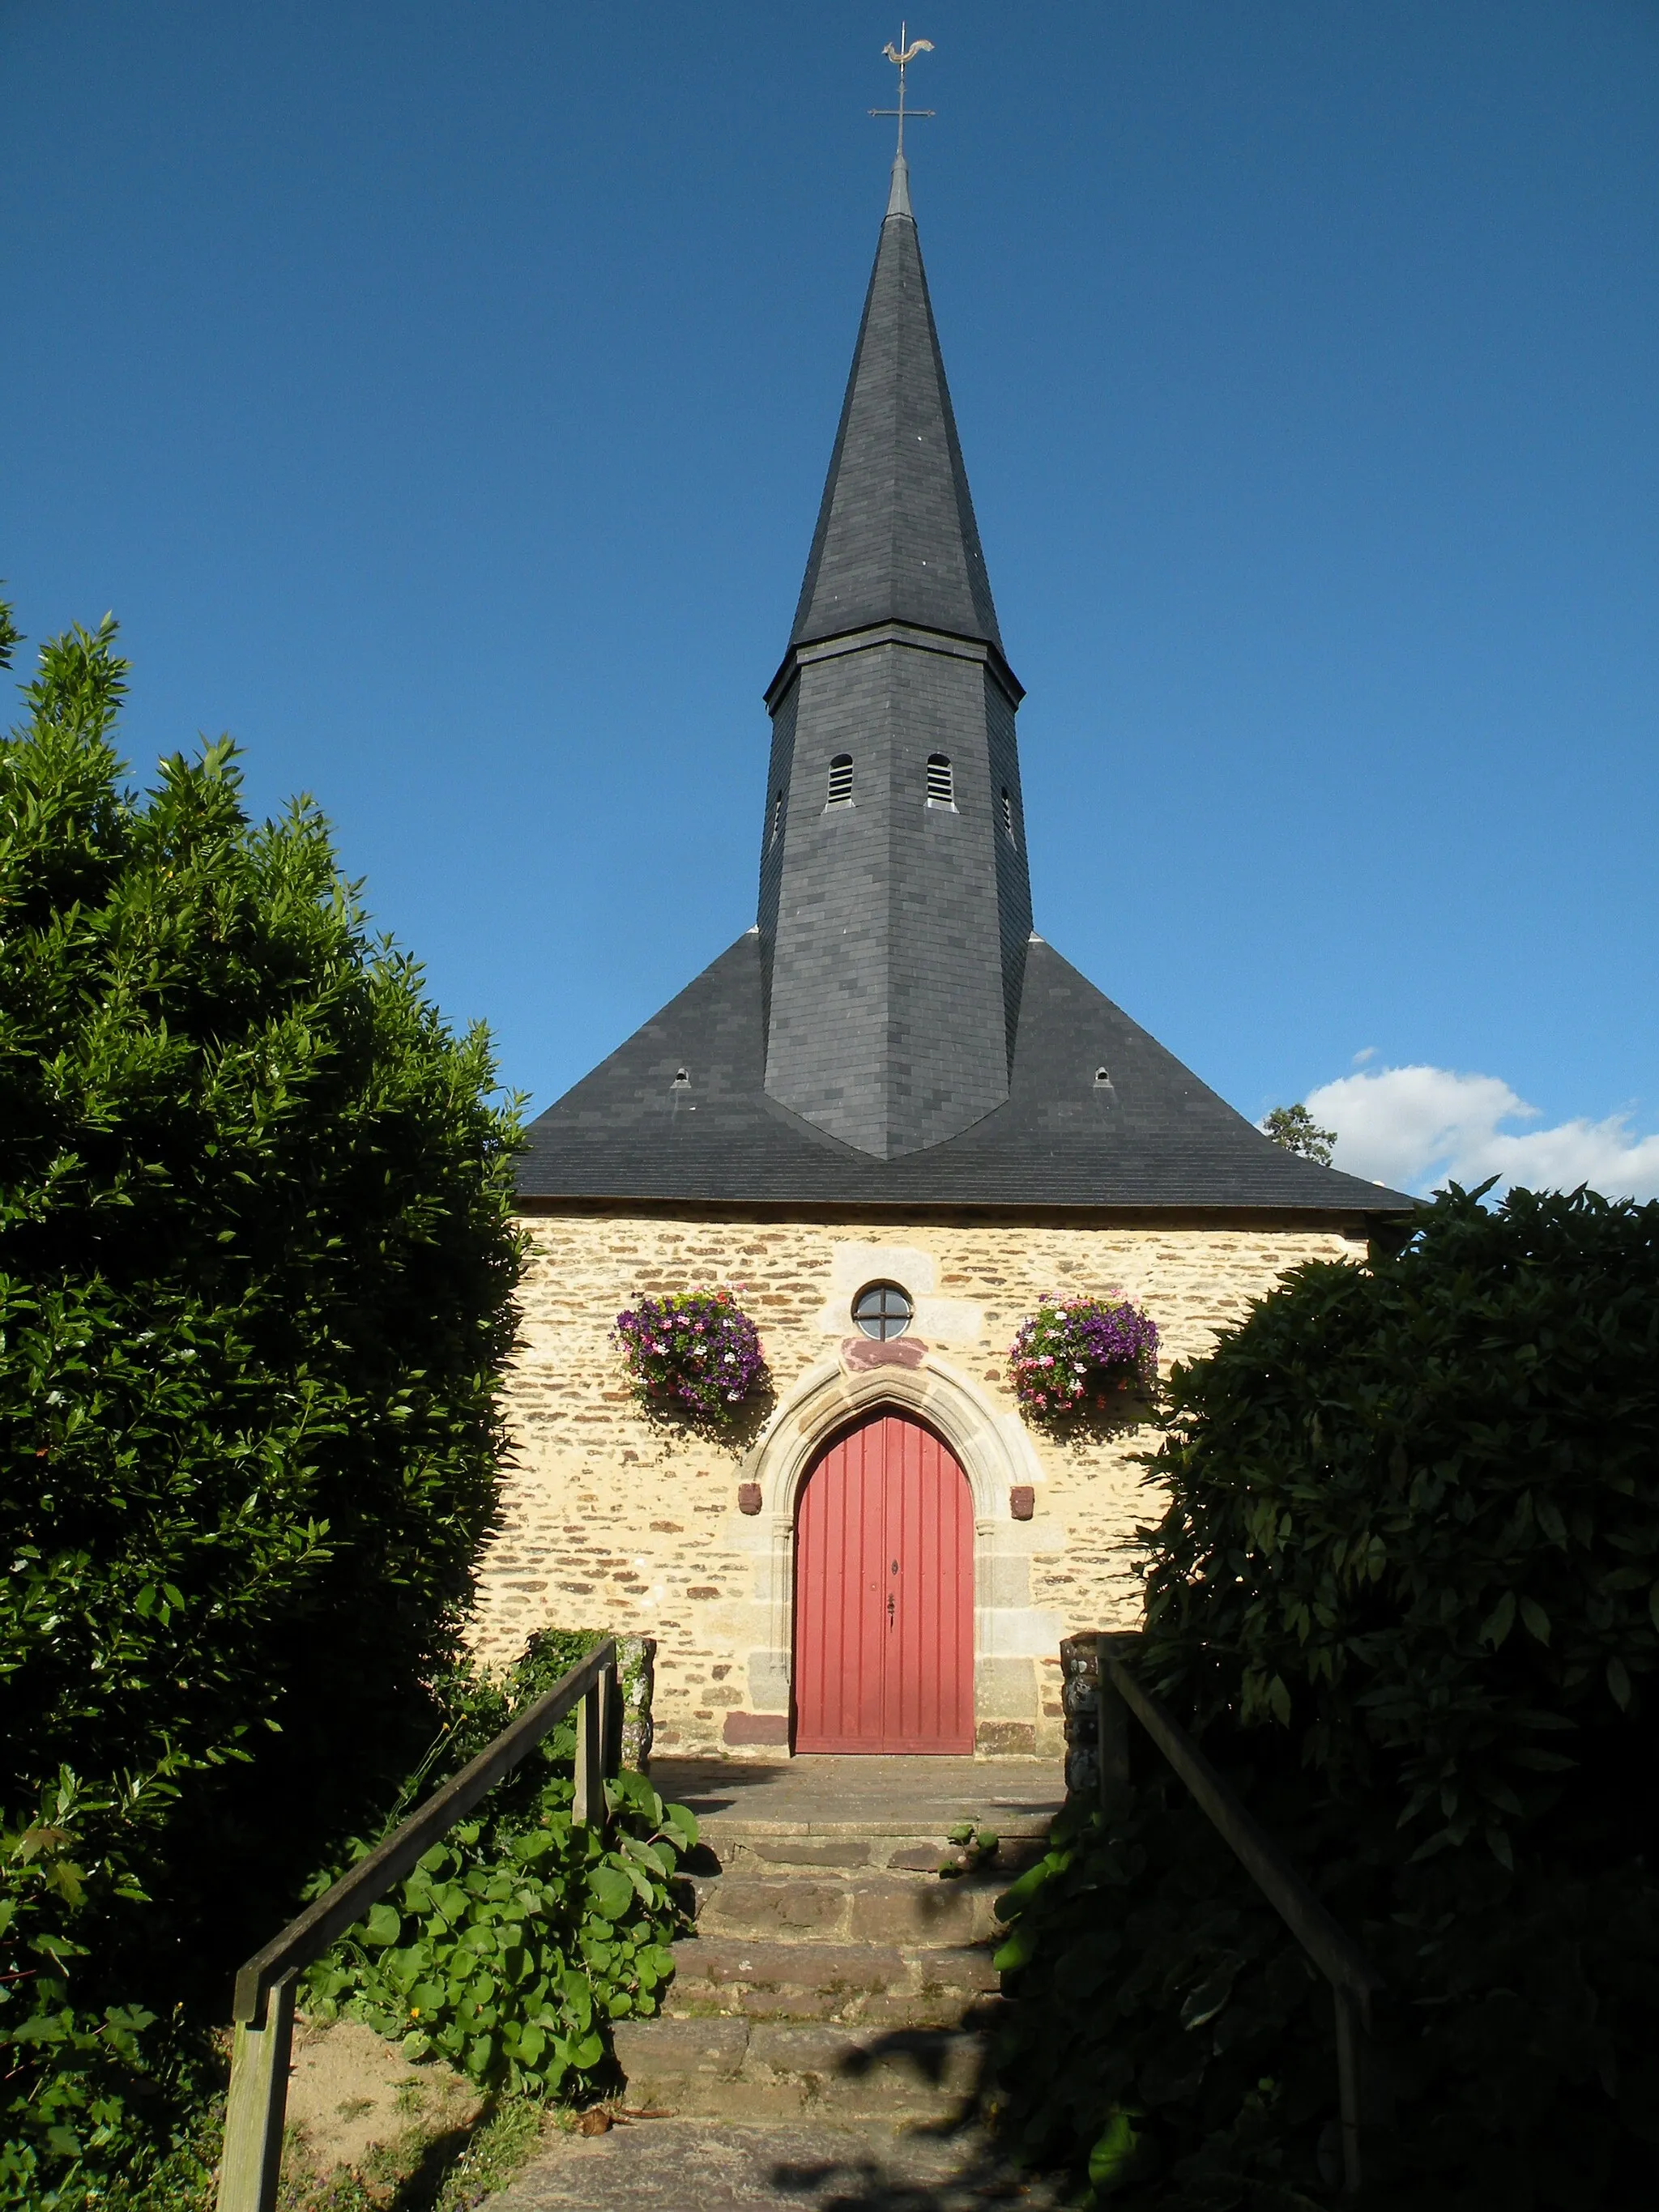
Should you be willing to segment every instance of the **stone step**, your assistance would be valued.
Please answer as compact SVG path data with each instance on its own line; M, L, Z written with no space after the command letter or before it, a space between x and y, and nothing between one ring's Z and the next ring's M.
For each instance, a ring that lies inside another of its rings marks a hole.
M677 2019L714 2014L746 2017L936 2028L955 2027L995 1995L999 1983L988 1947L769 1940L706 1933L674 1945L675 1975L666 1995L666 2011Z
M946 1868L959 1875L970 1865L1005 1884L1042 1856L1046 1845L1046 1830L1026 1836L1009 1836L1000 1832L995 1855L983 1859L951 1843L947 1835L919 1833L908 1826L876 1831L848 1822L836 1834L825 1833L822 1826L797 1830L722 1820L705 1822L696 1863L697 1870L759 1876L809 1869L830 1879L874 1872L900 1872L938 1879Z
M926 2029L859 2030L823 2023L782 2022L733 2018L665 2019L616 2023L614 2047L627 2081L625 2100L630 2106L681 2116L760 2119L812 2111L827 2118L890 2118L941 2122L963 2113L980 2087L990 2039L983 2030Z
M792 1876L760 1877L737 1871L692 1881L696 1926L703 1934L791 1942L933 1946L956 1948L992 1942L998 1927L994 1907L1007 1877L978 1873L954 1880L902 1872L833 1877L817 1868Z

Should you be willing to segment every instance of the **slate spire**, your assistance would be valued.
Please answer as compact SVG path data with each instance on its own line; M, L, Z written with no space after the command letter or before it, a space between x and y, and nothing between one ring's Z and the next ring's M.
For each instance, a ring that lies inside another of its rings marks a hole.
M1031 915L1013 718L1022 693L1006 662L931 308L902 155L898 158L788 652L767 696L775 732L763 843L759 924L766 999L766 1092L780 1104L860 1152L892 1159L956 1136L1006 1100Z
M885 620L903 621L1000 646L1000 636L939 345L908 192L908 167L902 154L893 164L892 184L836 438L792 635L796 645Z

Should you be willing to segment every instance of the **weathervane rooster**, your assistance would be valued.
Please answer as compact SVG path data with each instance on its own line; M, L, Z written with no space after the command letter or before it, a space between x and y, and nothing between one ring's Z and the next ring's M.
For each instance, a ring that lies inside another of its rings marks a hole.
M883 50L885 56L902 70L921 52L934 51L933 42L921 38L905 48L902 44L908 27L902 24L900 48L896 48L892 42L888 42Z
M908 64L921 54L934 51L933 41L922 39L908 43L908 24L902 21L900 39L896 46L890 40L883 50L885 57L896 67L898 73L898 105L895 110L869 110L872 116L896 117L897 121L897 155L902 160L904 127L907 113L916 116L931 116L933 111L909 111L906 106L906 71Z

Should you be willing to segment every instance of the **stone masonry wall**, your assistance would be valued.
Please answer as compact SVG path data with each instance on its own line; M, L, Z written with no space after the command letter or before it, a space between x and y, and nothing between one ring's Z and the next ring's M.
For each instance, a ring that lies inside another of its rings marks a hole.
M1018 1522L1001 1487L975 1474L981 1644L1005 1656L979 1663L976 1694L984 1750L1059 1752L1059 1642L1076 1631L1133 1625L1139 1612L1133 1530L1156 1513L1133 1456L1146 1438L1132 1426L1104 1440L1058 1444L1020 1420L1006 1383L1006 1355L1017 1328L1044 1294L1125 1294L1146 1306L1159 1327L1164 1363L1196 1355L1288 1267L1309 1257L1364 1258L1363 1242L1321 1226L1116 1225L1085 1216L1066 1222L963 1218L903 1224L780 1218L716 1220L616 1209L532 1217L522 1339L509 1393L516 1461L505 1485L503 1524L483 1560L473 1642L487 1661L507 1661L538 1626L592 1626L657 1638L656 1741L663 1751L779 1753L787 1697L787 1594L790 1497L769 1497L769 1523L739 1513L738 1483L765 1474L769 1435L787 1429L792 1399L818 1403L852 1330L851 1297L872 1278L898 1280L916 1301L913 1336L951 1394L950 1402L1036 1497L1031 1518ZM642 1295L724 1283L742 1286L776 1383L778 1409L757 1442L724 1448L649 1419L633 1400L610 1334L616 1314Z

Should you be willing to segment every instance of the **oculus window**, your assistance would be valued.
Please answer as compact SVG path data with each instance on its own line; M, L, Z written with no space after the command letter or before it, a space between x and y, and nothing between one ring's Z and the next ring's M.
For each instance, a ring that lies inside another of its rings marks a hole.
M914 1305L907 1292L896 1284L884 1282L870 1285L859 1293L853 1304L853 1316L861 1332L867 1336L883 1341L904 1335L914 1316Z

